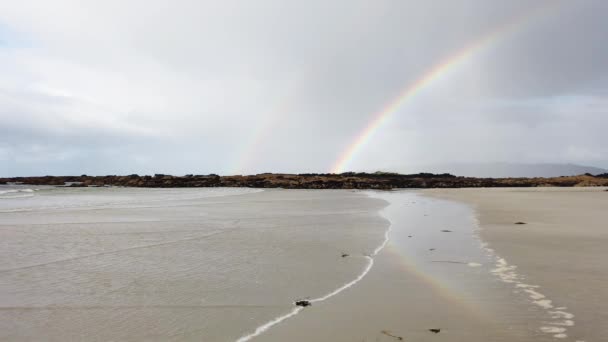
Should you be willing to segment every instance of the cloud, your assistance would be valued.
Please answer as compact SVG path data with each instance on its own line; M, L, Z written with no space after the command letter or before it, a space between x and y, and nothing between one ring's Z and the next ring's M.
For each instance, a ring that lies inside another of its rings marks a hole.
M375 112L383 108L403 89L447 56L492 30L496 25L533 9L529 1L332 1L285 2L276 0L244 1L26 1L0 3L0 121L0 156L9 170L0 170L0 175L54 173L68 174L137 172L200 173L327 171ZM602 15L608 8L604 0L559 3L557 13L542 13L520 32L503 39L450 74L399 111L348 165L353 169L384 169L412 162L460 160L582 162L608 167L604 146L608 146L598 128L606 124L605 102L608 86L608 50L603 41L607 25Z

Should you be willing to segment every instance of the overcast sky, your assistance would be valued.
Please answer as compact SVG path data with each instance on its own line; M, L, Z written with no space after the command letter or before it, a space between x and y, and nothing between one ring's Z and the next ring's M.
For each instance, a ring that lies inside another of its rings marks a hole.
M504 24L527 15L526 19L450 70L392 115L347 165L348 170L408 170L414 165L457 162L579 163L608 168L608 0L549 1L502 1L311 0L201 1L114 1L34 1L0 1L0 176L63 174L194 173L327 172L373 116L413 82L449 56Z

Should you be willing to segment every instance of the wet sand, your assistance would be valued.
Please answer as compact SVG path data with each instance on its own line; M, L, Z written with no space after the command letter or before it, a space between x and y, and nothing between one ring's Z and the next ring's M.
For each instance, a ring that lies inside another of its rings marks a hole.
M496 341L552 341L554 336L539 331L543 321L550 318L543 309L530 304L525 297L513 293L512 286L500 280L492 271L495 267L495 256L482 248L474 230L475 224L473 212L468 206L456 202L424 197L414 191L371 193L371 196L387 200L391 204L380 213L391 221L390 239L386 247L375 258L374 266L367 276L355 286L326 301L304 309L296 316L278 324L254 341ZM437 334L429 329L441 329Z
M43 340L307 341L556 341L602 341L606 335L606 243L608 239L604 224L607 193L594 189L511 190L507 189L397 191L387 192L280 190L209 195L205 190L82 189L36 194L31 199L6 201L0 215L0 340ZM296 299L310 300L312 305L304 308L293 305Z
M518 266L514 271L520 278L516 282L539 286L534 288L519 288L528 291L529 300L543 306L553 313L567 312L568 316L561 313L562 326L546 325L546 330L553 329L558 337L573 341L608 341L608 192L603 188L536 188L532 189L481 189L429 190L424 193L467 203L475 208L481 229L481 237L496 254L503 256L508 264ZM527 224L513 224L520 221Z

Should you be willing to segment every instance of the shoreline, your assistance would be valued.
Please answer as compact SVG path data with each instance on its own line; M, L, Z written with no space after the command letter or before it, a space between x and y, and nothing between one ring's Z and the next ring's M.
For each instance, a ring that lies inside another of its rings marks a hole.
M384 233L384 239L378 247L377 246L371 255L362 256L368 260L368 262L366 266L360 274L353 280L345 284L331 292L323 296L308 300L310 305L325 301L351 287L352 287L362 280L370 271L374 264L374 257L383 250L389 241L392 224L391 226L390 222ZM290 312L284 315L277 317L270 321L256 328L254 332L245 335L239 338L236 342L246 342L264 333L274 326L290 318L295 316L306 308L298 305Z
M374 266L365 277L350 289L324 302L301 311L296 317L276 325L260 336L259 341L361 341L388 341L398 339L422 341L451 341L456 340L479 341L550 341L550 335L539 335L539 328L543 317L536 310L528 311L528 304L512 296L510 288L493 280L489 265L492 260L473 238L472 226L467 215L468 207L456 202L427 198L418 192L406 191L398 191L390 193L374 193L373 197L389 201L390 205L379 212L391 222L391 234L386 246L376 257ZM451 224L453 230L448 232L440 227Z
M411 340L422 341L521 342L561 340L575 342L601 340L608 290L601 286L608 281L606 270L608 233L603 226L608 198L603 188L549 189L491 189L360 191L271 190L216 198L211 190L192 197L193 190L169 190L147 191L118 188L110 191L69 190L36 193L35 199L15 199L15 204L48 205L47 199L59 198L65 207L2 215L8 253L51 246L86 245L91 237L96 244L78 252L82 254L61 262L72 249L55 248L7 261L18 268L6 271L2 301L3 329L5 337L43 336L48 331L37 323L42 314L55 329L48 338L52 340L68 339L85 329L107 339L160 338L173 330L185 339L216 341L330 341L334 342ZM83 283L79 277L127 269L139 267L138 274L122 273L121 283L109 283L95 277ZM127 313L137 323L110 330L95 325L95 321L110 322ZM77 298L65 297L46 284L46 278L81 292ZM42 245L28 237L35 232L46 239ZM33 329L21 330L12 320L24 321ZM152 335L141 329L157 319ZM145 202L134 206L131 197L134 193ZM227 288L224 284L236 274L241 276ZM303 307L294 303L302 299L313 305ZM81 324L64 326L62 322L74 320ZM174 285L157 292L169 280ZM34 264L35 272L20 267ZM62 273L54 272L60 260ZM126 244L117 250L116 241ZM82 204L94 210L82 210Z

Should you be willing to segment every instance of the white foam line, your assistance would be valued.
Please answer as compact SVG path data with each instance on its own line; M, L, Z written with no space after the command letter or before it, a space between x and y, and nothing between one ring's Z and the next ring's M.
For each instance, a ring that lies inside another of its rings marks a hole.
M517 266L508 263L505 259L500 257L493 249L489 248L488 243L482 241L479 233L482 228L478 219L474 218L476 225L475 231L483 249L485 249L489 256L495 259L495 265L491 272L504 282L513 284L516 289L521 289L529 298L530 302L544 309L555 321L545 323L551 326L541 326L540 328L543 333L552 334L554 338L567 338L566 327L575 326L575 322L573 321L574 315L570 313L561 310L567 309L562 307L556 308L551 300L537 290L541 286L528 284L521 281L525 278L516 272ZM550 311L554 309L558 311Z
M25 195L9 196L0 196L0 199L10 199L25 198L34 197L34 195L32 194L23 194Z
M320 302L324 301L336 295L346 289L351 287L357 283L364 278L367 273L369 272L372 267L374 262L372 257L368 256L365 257L368 259L368 263L366 267L362 273L356 278L352 281L348 283L328 294L324 296L314 299L310 300L311 303Z
M23 192L28 193L32 193L38 190L39 189L31 189L28 188L24 189L14 189L4 190L0 190L0 194L4 194L15 193L21 193Z
M237 342L243 342L248 341L257 336L261 334L273 326L299 313L304 307L296 307L289 313L285 315L276 318L268 322L263 325L258 327L253 333L246 335L238 339Z
M364 270L356 278L333 291L321 297L309 300L310 303L322 302L353 286L364 278L369 272L374 265L374 261L373 257L377 255L388 243L392 224L390 225L385 232L383 242L375 249L371 255L366 255L365 258L368 259L368 263ZM304 307L298 306L288 313L284 315L277 317L261 326L260 326L253 332L239 338L236 342L246 342L260 335L275 325L298 314Z

